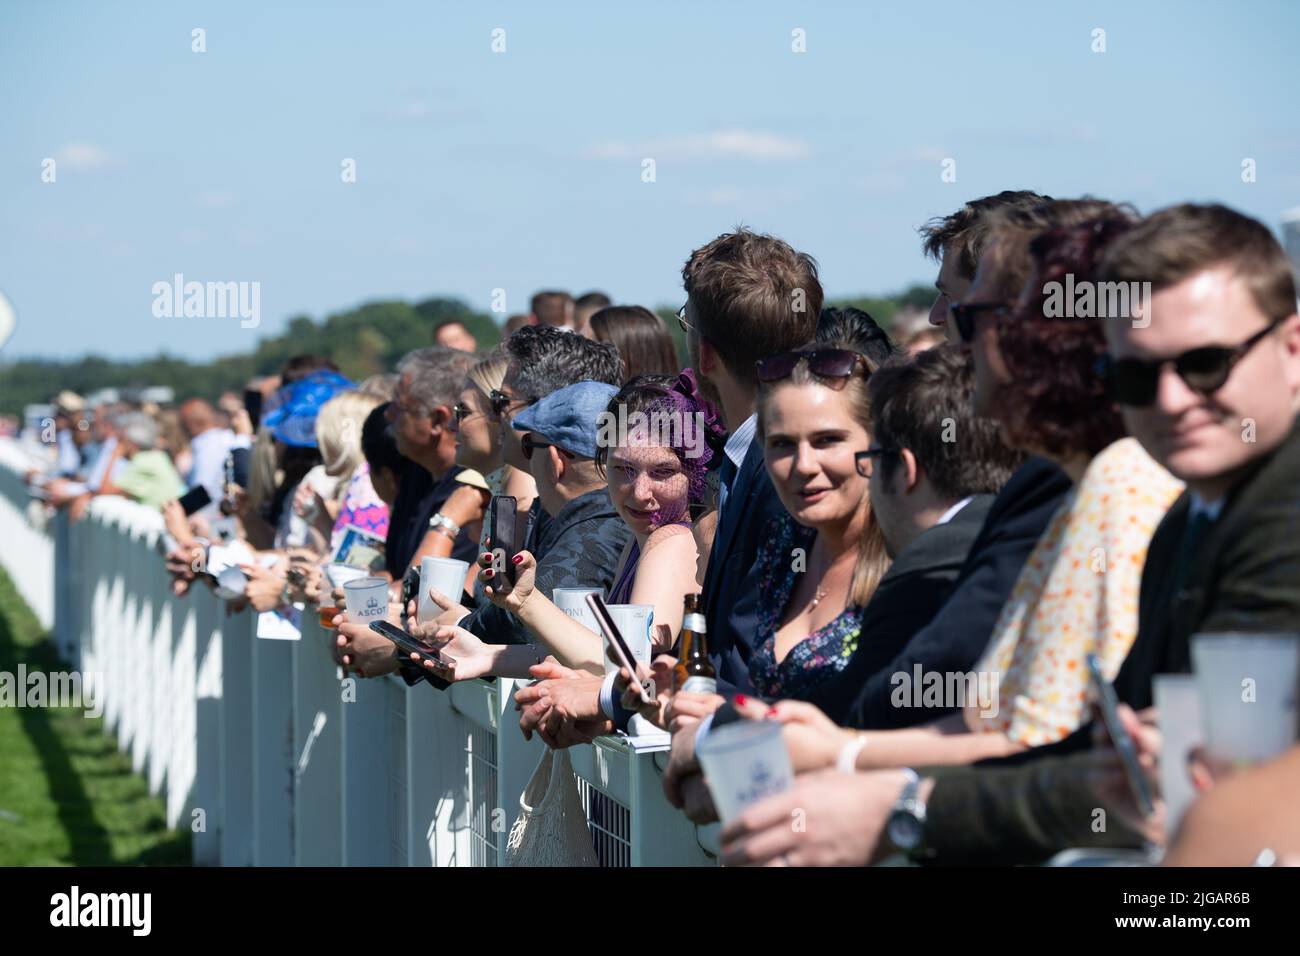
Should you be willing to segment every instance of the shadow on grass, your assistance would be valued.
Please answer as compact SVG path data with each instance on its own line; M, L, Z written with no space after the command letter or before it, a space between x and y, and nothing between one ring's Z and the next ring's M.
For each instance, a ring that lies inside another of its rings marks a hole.
M60 825L67 837L72 866L189 865L191 836L187 830L169 833L130 858L115 858L111 836L100 821L86 784L89 779L126 780L133 776L130 768L78 771L68 745L73 744L77 756L109 761L117 757L111 738L102 736L102 722L98 721L74 741L65 740L67 731L58 726L76 711L37 707L20 707L18 713L22 729L38 754ZM18 639L10 613L0 606L0 669L16 676L21 663L29 673L39 670L50 673L69 670L48 639L35 643ZM154 815L144 821L139 835L166 833L164 823ZM0 596L10 609L20 602L9 581L0 581ZM26 693L26 687L15 687L18 694Z

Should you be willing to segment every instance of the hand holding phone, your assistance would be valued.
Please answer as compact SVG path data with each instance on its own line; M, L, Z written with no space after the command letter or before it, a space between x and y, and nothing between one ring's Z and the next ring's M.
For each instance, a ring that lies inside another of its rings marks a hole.
M600 594L591 592L585 599L615 654L618 662L634 679L631 689L635 691L644 704L653 705L657 700L655 682L638 665L630 649L608 610Z
M198 485L188 491L178 500L187 518L211 503L211 498L210 494L205 486Z
M516 540L517 498L502 495L492 497L490 506L489 547L493 557L493 570L492 587L497 594L508 594L515 584L517 571L514 559L518 551L518 544Z
M1150 817L1154 812L1154 803L1146 777L1139 763L1135 742L1123 725L1118 710L1119 701L1112 685L1104 678L1096 655L1087 656L1087 668L1097 691L1099 708L1108 733L1121 761L1125 775L1138 807L1144 817Z
M370 629L392 642L400 649L408 654L413 653L419 656L423 660L431 662L441 669L447 667L446 663L436 651L418 641L413 635L384 620L374 620L369 625Z

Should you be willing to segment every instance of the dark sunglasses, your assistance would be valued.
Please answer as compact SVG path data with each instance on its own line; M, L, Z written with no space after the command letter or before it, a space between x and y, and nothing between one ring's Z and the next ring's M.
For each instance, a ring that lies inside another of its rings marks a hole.
M492 415L497 419L513 404L532 404L538 400L534 397L517 397L508 395L498 389L492 389L489 398Z
M870 472L867 467L868 463L873 463L874 459L895 453L897 449L882 447L877 447L855 453L855 466L860 476L870 477Z
M576 459L576 455L552 443L534 439L532 432L522 434L521 443L523 455L526 460L531 460L534 449L554 447L562 455L570 459Z
M1236 364L1257 344L1280 323L1276 320L1235 347L1211 346L1192 349L1173 358L1154 361L1132 358L1114 360L1107 356L1101 360L1101 369L1111 398L1120 404L1132 407L1147 407L1154 403L1158 392L1160 377L1166 366L1171 366L1188 387L1203 396L1209 396L1224 386Z
M1011 314L1013 308L1005 303L975 303L973 304L950 304L950 312L962 342L968 344L973 340L976 320L980 313L985 312L992 314L995 318L1002 319Z
M757 375L760 382L769 383L789 378L801 363L807 363L810 372L821 378L840 380L839 388L843 386L859 364L866 368L866 358L859 353L843 349L815 349L803 351L790 351L759 360L756 364ZM867 369L868 378L871 372Z
M453 416L454 426L458 428L464 420L474 414L471 408L463 402L459 402L454 405L452 410Z

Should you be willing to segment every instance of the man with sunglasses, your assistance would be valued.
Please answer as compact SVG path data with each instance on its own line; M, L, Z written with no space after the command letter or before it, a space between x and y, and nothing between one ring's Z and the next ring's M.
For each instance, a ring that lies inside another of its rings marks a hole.
M1295 419L1300 397L1300 329L1293 272L1284 252L1265 225L1222 206L1188 204L1161 210L1114 244L1103 265L1106 281L1151 282L1150 315L1108 316L1109 363L1103 371L1128 428L1152 456L1188 486L1152 537L1143 577L1138 638L1115 682L1118 694L1137 709L1151 704L1153 674L1190 670L1189 637L1200 631L1300 631L1300 434Z

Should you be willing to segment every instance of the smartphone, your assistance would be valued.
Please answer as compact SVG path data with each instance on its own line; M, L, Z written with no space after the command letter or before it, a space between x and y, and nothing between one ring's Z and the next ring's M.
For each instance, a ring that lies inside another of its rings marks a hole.
M1154 811L1154 804L1146 777L1139 765L1135 743L1123 726L1118 713L1118 699L1113 687L1105 678L1101 671L1100 663L1095 655L1088 655L1086 663L1091 678L1097 690L1098 702L1107 731L1120 757L1129 786L1143 815L1150 816Z
M179 499L179 503L182 507L187 517L202 509L211 503L212 499L206 487L199 485L189 490Z
M420 642L407 632L384 620L377 620L370 623L369 628L393 643L405 653L415 653L423 659L434 663L440 666L447 666L439 654Z
M517 513L517 499L512 496L493 496L490 505L489 545L494 558L492 586L496 594L510 593L516 580L516 567L513 560L518 550L516 539Z
M256 389L246 389L244 393L244 406L250 418L254 431L259 427L264 397L262 392Z
M656 702L656 690L652 677L640 678L635 658L609 612L600 594L591 593L586 596L586 600L605 636L609 641L621 666L627 669L633 680L642 701L648 705Z

